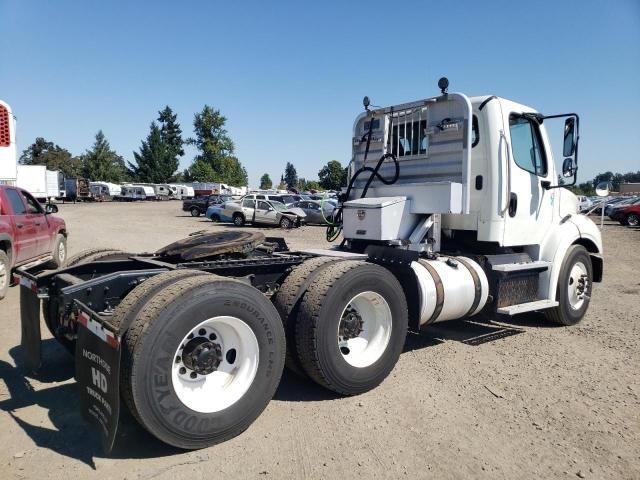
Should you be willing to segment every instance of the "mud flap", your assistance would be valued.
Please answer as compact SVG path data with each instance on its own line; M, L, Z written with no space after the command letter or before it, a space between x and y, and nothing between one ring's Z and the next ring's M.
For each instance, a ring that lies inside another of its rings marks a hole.
M82 305L80 304L75 358L76 362L76 378L80 391L80 406L83 416L91 423L96 425L101 435L102 445L106 453L110 452L114 444L118 426L120 402L119 394L120 344L120 339L99 320L82 310Z
M20 277L20 300L21 322L21 345L26 365L29 370L33 372L37 371L41 365L41 341L40 318L40 301L38 297L35 282L25 277Z

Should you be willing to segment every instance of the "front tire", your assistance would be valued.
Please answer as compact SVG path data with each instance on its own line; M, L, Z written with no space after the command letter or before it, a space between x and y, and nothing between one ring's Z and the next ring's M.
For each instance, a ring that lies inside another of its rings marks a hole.
M634 213L630 213L627 217L626 221L629 226L636 227L640 224L640 218L638 214Z
M46 267L53 269L59 269L64 267L67 260L67 241L65 236L59 233L56 238L56 239L52 253L53 259L47 263Z
M293 223L292 220L287 217L282 217L282 218L280 221L280 227L284 229L290 229L293 227Z
M559 273L556 299L560 305L544 312L548 319L558 324L566 326L574 325L581 321L587 311L590 301L593 279L593 270L590 256L585 248L580 245L572 245L567 252Z
M220 222L220 218L217 214L213 214L210 219L211 219L212 222L216 223Z
M301 302L295 333L297 350L302 367L309 377L321 386L345 395L355 395L371 390L383 381L395 366L405 342L408 323L408 310L402 287L393 274L383 267L362 261L343 261L325 268L310 285Z
M233 279L206 276L180 280L161 290L142 307L122 341L123 382L129 391L140 421L149 432L166 443L183 449L198 449L227 440L241 433L259 416L275 393L283 370L285 347L284 333L278 313L266 297L253 287Z
M193 207L190 209L190 213L192 217L199 217L200 215L200 209L197 207Z

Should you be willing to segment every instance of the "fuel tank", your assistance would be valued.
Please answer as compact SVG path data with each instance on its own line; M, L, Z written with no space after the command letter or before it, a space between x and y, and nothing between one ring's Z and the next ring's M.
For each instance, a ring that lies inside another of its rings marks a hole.
M420 326L422 327L434 322L464 318L475 315L486 305L489 293L489 284L485 273L478 263L468 257L441 256L435 259L420 259L411 263L411 267L417 277L420 300Z

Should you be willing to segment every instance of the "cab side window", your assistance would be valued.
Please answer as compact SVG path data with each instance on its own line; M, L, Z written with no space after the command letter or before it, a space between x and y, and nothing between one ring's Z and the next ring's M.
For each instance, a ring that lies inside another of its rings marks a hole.
M521 168L529 172L538 176L546 176L547 172L547 165L545 153L541 146L542 144L538 126L529 119L516 115L511 115L509 120L511 139L511 147L513 154L515 163Z
M255 208L255 200L253 199L244 199L242 205L243 207L248 208Z
M42 208L38 201L34 199L31 195L25 192L21 192L24 199L27 205L28 213L35 214L44 213Z
M264 201L258 201L257 204L257 209L262 210L269 210L270 207L268 203Z
M27 211L23 202L22 197L18 191L13 189L7 189L6 192L14 215L23 215L27 213Z

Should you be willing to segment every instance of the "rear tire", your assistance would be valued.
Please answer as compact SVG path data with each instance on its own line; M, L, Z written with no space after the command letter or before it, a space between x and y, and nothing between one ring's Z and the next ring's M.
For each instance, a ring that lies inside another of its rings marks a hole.
M211 221L215 223L216 223L220 222L220 218L217 214L213 214L211 217Z
M233 215L233 221L234 225L240 227L244 226L245 222L245 219L243 215L238 213L237 213Z
M585 248L580 245L572 245L567 251L560 270L556 296L559 306L545 311L546 317L555 323L566 326L574 325L582 320L589 306L593 279L593 269L590 256ZM581 287L581 278L584 282Z
M124 338L126 337L123 331L128 329L144 305L152 299L158 292L171 284L183 279L206 275L212 276L205 272L197 270L174 270L159 274L146 280L131 291L126 296L116 308L111 321L114 326L118 328ZM134 404L131 391L123 380L126 375L121 375L121 396L133 416L140 421L140 418Z
M386 378L396 364L405 342L408 323L408 311L403 289L393 274L383 267L361 261L350 260L337 263L324 269L312 283L304 296L299 308L298 322L295 328L297 350L303 370L319 385L345 395L353 395L363 393L374 388Z
M9 258L4 251L0 250L0 300L4 298L8 291L9 286L11 282L11 267Z
M640 218L638 214L634 213L630 213L627 217L626 221L629 226L636 227L640 224Z
M190 209L190 213L192 217L199 217L201 212L200 213L200 209L197 207L193 207Z
M302 377L307 377L300 363L295 340L296 336L295 332L296 322L302 297L308 289L309 285L308 279L315 271L326 266L328 264L339 260L334 257L315 257L293 268L291 272L281 285L273 299L274 304L281 317L285 332L287 347L286 360L285 364L288 369Z
M122 380L134 405L141 423L151 433L165 443L184 449L198 449L227 440L240 434L259 416L275 393L284 365L285 343L284 334L278 313L266 297L253 287L231 278L207 277L181 279L158 291L142 308L123 338L122 361ZM203 343L206 348L204 354L198 349ZM198 352L197 362L193 364L194 352ZM196 388L189 387L190 377Z

